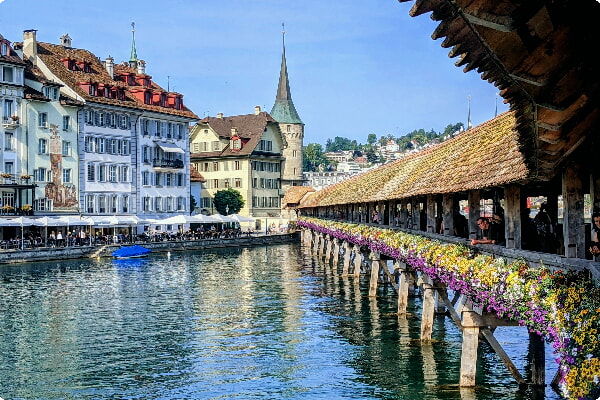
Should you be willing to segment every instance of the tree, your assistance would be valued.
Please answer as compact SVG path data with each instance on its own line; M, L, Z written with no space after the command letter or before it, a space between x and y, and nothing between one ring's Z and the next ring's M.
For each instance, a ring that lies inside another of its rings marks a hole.
M366 151L366 153L367 161L370 163L375 163L377 160L377 156L374 150L372 148Z
M369 145L373 145L377 141L377 137L376 134L372 133L370 134L369 134L367 138L367 142Z
M341 137L337 136L333 140L329 139L326 141L326 145L325 150L327 152L341 151L356 150L358 147L357 141L346 138Z
M225 215L234 214L238 213L244 206L245 202L240 192L232 188L229 188L225 190L220 190L216 192L213 201L215 207L220 214Z
M323 154L323 148L321 144L315 143L310 143L303 148L303 171L309 172L310 171L314 172L318 170L318 166L321 164L328 166L330 162Z

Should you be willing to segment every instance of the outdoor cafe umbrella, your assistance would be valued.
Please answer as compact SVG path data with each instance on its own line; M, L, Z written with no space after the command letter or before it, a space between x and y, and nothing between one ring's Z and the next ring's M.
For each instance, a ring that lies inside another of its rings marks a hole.
M234 221L239 223L244 222L254 222L256 221L254 218L243 216L239 214L232 214L227 216L232 219Z
M24 217L20 217L12 218L3 220L1 224L3 226L12 226L21 228L21 237L20 246L23 250L24 232L24 226L31 226L36 224L34 220L30 218Z
M47 246L47 240L48 234L47 229L48 231L48 226L67 226L67 222L63 221L59 218L54 218L46 216L42 216L44 217L34 218L35 222L36 222L35 225L40 226L44 226L44 245Z

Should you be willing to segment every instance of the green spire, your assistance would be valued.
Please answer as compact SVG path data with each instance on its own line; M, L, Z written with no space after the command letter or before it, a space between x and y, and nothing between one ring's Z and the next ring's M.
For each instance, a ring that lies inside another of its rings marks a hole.
M277 122L282 123L303 124L303 123L298 114L293 103L290 90L285 53L285 29L282 30L283 40L283 46L281 67L276 99L270 114ZM284 24L282 24L282 28L284 28Z
M130 67L135 68L137 68L138 59L135 44L135 22L131 22L132 30L132 44L130 60L129 61Z

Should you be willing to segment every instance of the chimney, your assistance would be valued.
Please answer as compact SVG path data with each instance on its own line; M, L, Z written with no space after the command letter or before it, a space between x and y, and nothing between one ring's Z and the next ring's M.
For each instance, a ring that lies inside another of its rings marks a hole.
M223 113L217 113L217 118L222 119L223 119Z
M233 127L235 128L231 128L231 137L233 137L237 136L237 128Z
M138 60L137 65L137 73L140 74L145 74L145 72L146 62L143 60Z
M254 114L257 115L259 115L261 111L261 107L259 106L255 106L254 110Z
M59 39L59 41L62 46L67 48L71 48L72 46L71 44L72 40L68 34L68 33L64 35L62 35Z
M106 70L112 79L114 79L114 60L113 58L109 56L110 57L106 58L104 65L105 65Z
M37 30L32 29L30 30L25 30L23 33L23 59L30 61L36 66L37 52L37 45L36 34Z

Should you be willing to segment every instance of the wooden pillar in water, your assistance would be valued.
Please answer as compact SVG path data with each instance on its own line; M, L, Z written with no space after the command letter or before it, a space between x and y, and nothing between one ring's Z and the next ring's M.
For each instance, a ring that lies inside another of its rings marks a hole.
M319 245L319 250L318 255L321 259L323 256L325 251L326 239L326 235L323 233L319 233L320 240Z
M464 308L461 313L462 327L462 333L461 366L460 371L459 386L464 387L475 387L476 370L478 355L479 334L480 332L479 325L473 321L477 318L477 314L474 311Z
M324 236L326 237L327 244L325 254L325 262L328 263L330 262L332 254L333 240L334 239L330 236L328 235Z
M331 260L333 268L337 268L339 262L340 250L340 240L337 238L333 238L333 243L332 260Z
M377 287L379 279L380 265L380 253L371 251L370 256L371 263L370 274L369 297L375 297L376 295Z
M358 278L359 277L361 272L362 258L362 253L360 249L360 246L356 245L355 245L353 249L355 253L354 266L353 271L353 275Z
M313 231L313 241L312 252L313 254L318 256L319 251L320 247L320 243L321 237L322 234L316 231Z
M398 315L405 315L407 309L409 289L411 279L407 264L397 260L396 262L396 266L399 270L398 296L397 305L397 311Z
M504 191L505 201L505 224L506 230L505 234L506 240L506 247L509 248L521 249L522 245L521 228L522 224L521 219L521 185L510 184L505 187Z
M565 246L565 256L572 258L585 258L585 234L584 217L583 213L584 209L584 200L583 187L581 175L581 165L574 162L569 162L566 167L562 175L563 214L563 234Z
M538 387L545 387L545 345L543 337L533 332L529 332L529 358L531 373L531 385Z
M349 268L351 260L352 249L349 242L345 241L344 241L342 247L343 245L344 251L344 256L342 270L342 276L347 276L349 271Z
M433 325L435 310L435 291L432 280L426 274L422 274L423 301L422 306L421 328L420 341L431 341L432 335Z

